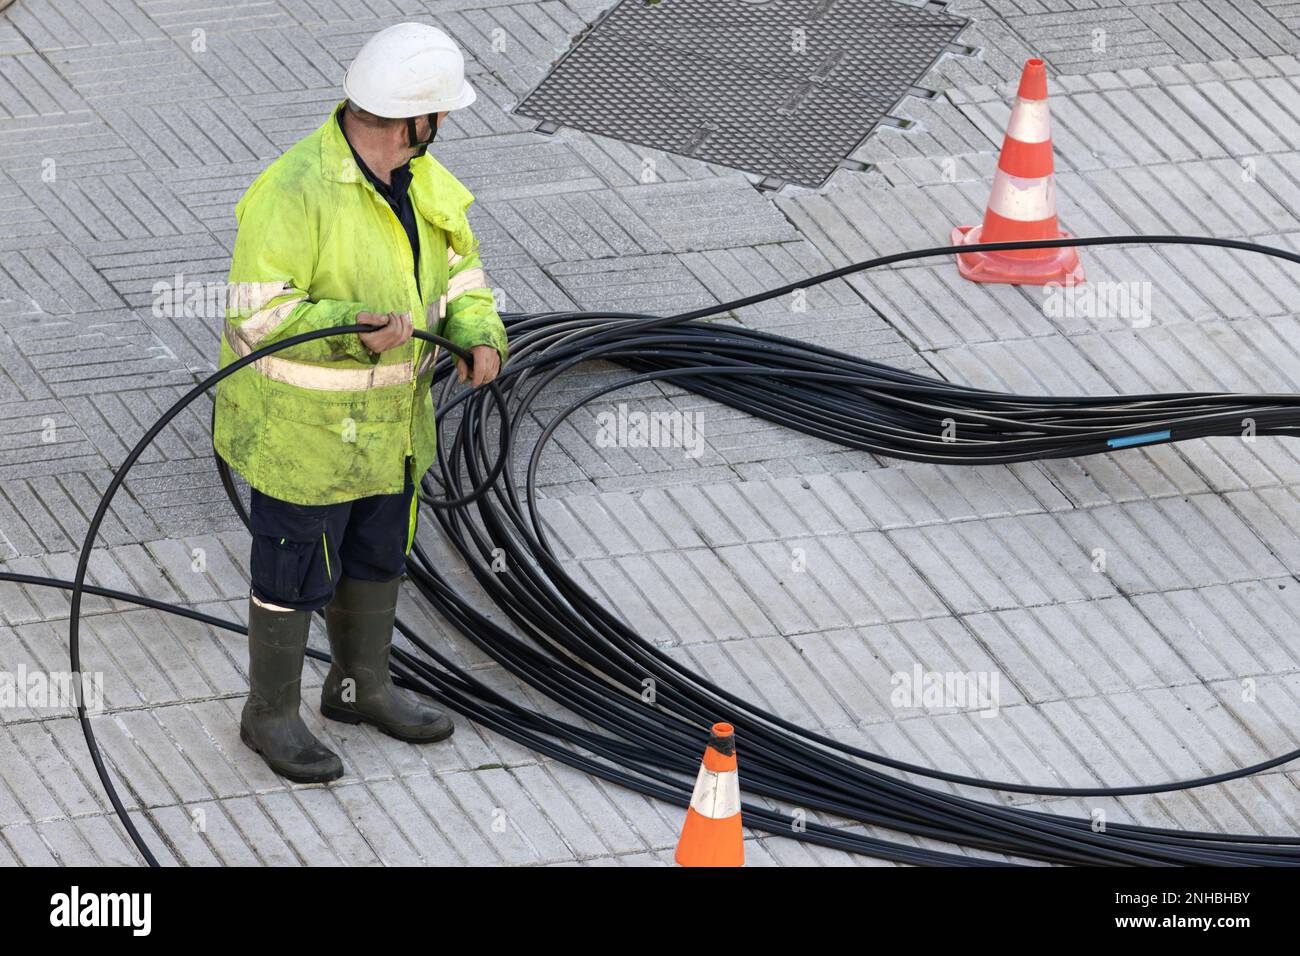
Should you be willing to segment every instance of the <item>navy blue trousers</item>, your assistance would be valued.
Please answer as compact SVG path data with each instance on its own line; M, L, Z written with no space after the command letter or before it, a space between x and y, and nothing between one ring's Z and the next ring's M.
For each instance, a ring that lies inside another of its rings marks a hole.
M414 489L408 474L405 491L397 494L379 495L331 505L298 505L251 490L250 521L253 537L251 556L252 594L260 602L298 610L315 610L329 603L341 574L361 580L388 581L402 574L414 534L416 517Z

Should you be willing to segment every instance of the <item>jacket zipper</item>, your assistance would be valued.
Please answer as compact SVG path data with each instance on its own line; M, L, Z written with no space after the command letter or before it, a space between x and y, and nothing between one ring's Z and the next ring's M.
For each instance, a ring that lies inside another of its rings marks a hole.
M372 196L372 202L379 204L387 212L392 236L397 240L398 249L405 248L407 261L410 265L405 271L405 278L413 307L411 312L413 327L417 312L423 308L415 278L415 269L419 267L415 260L413 248L403 226L389 203L381 197L370 182L362 174L362 183ZM412 431L414 426L416 388L418 383L416 372L418 366L417 343L424 344L413 337L410 341L412 374L408 397L408 418L406 422L404 441L404 470L413 455Z

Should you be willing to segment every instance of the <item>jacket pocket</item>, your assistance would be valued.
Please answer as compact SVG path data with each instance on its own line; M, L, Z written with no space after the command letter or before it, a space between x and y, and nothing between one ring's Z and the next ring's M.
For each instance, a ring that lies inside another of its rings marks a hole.
M400 373L392 372L386 373L393 381L370 385L364 377L356 383L359 387L355 390L310 389L296 388L278 383L265 383L263 387L264 408L269 420L322 425L339 430L353 422L405 422L410 416L411 383L414 377L408 362Z

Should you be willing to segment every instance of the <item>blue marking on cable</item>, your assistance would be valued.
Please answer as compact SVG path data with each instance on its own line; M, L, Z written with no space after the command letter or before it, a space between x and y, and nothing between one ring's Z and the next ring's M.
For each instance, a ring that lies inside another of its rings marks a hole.
M1167 440L1171 437L1171 430L1152 432L1110 439L1106 442L1109 447L1114 449Z

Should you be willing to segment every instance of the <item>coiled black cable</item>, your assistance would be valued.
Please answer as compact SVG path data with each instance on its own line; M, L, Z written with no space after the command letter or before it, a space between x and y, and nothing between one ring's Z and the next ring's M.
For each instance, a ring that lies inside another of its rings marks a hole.
M490 390L446 394L439 406L439 431L447 412L464 404L452 441L440 440L436 474L457 507L434 512L443 530L482 587L514 623L518 635L491 621L455 591L418 543L411 553L409 580L450 623L510 671L591 725L557 721L506 699L448 661L401 621L397 627L418 651L394 654L394 673L402 683L530 747L622 785L684 805L699 757L702 728L723 715L738 727L746 790L784 804L993 853L1067 863L1244 865L1300 863L1300 838L1203 833L1118 824L1095 833L1090 821L992 804L933 790L866 767L860 761L964 785L1043 795L1114 796L1165 792L1238 778L1300 757L1298 750L1246 768L1168 784L1113 788L1042 787L984 780L917 766L843 744L784 721L679 666L571 580L552 551L536 507L538 462L562 420L588 401L635 382L663 379L791 428L884 456L952 464L982 464L1090 454L1121 447L1240 432L1248 418L1259 435L1296 435L1300 424L1300 396L1201 393L1095 398L1016 396L959 386L766 333L695 321L871 267L962 252L1128 243L1201 245L1256 252L1300 263L1298 254L1249 242L1202 237L1132 236L942 247L869 260L722 305L664 318L624 313L561 313L507 317L514 357ZM0 578L71 589L70 660L78 672L81 595L87 592L131 600L239 632L239 625L84 583L89 555L110 501L141 452L176 414L222 377L282 347L363 328L353 326L299 335L258 351L194 387L145 434L113 478L88 529L73 582L1 573ZM557 375L594 357L617 361L637 373L624 381L591 391L553 416L533 447L521 500L510 461L518 421ZM812 823L758 804L744 804L748 826L908 863L971 863L972 858ZM97 772L130 837L150 864L157 862L116 794L82 706L78 713ZM451 386L451 359L442 359L433 376ZM647 677L658 689L652 705L639 696ZM422 501L436 503L430 472L422 483ZM491 567L499 548L508 556L505 573ZM222 475L233 502L243 512L230 477ZM494 431L498 448L495 458L487 451Z

